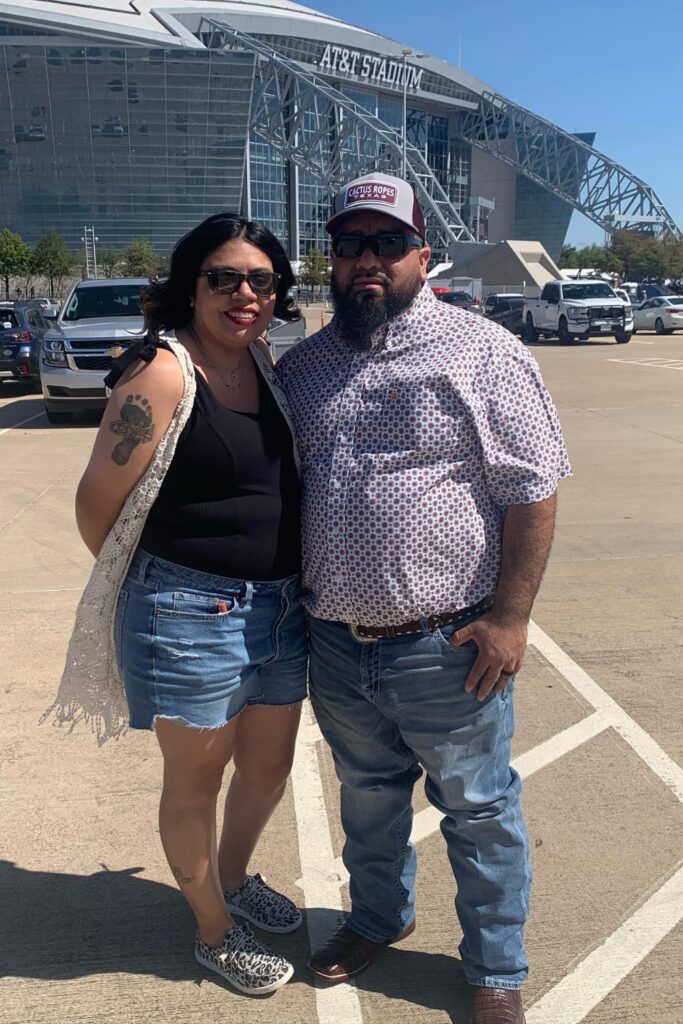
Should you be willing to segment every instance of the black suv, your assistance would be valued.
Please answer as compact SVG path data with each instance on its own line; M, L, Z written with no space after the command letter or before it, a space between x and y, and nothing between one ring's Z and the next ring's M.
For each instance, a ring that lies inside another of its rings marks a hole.
M37 392L41 391L39 367L40 348L46 331L54 329L54 325L45 316L38 301L21 301L0 303L0 382L4 378L13 378L27 383Z

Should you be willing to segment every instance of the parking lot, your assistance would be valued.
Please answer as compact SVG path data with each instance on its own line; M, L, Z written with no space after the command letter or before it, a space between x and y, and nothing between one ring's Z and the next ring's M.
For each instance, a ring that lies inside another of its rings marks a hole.
M305 926L293 936L275 936L272 945L289 956L297 968L292 982L270 999L248 1000L210 977L192 958L192 920L169 875L156 830L160 764L153 736L136 732L99 749L85 728L68 734L38 720L56 690L74 610L92 562L75 531L73 493L94 437L94 421L50 428L40 398L9 382L0 386L0 613L3 622L2 821L0 863L3 898L0 1015L1 1024L141 1024L153 1021L211 1024L233 1019L245 1024L275 1019L286 1024L466 1024L466 993L456 954L460 935L453 909L454 886L437 822L420 789L416 793L415 837L419 849L418 928L406 942L391 948L354 984L317 989L304 969L309 948L332 930L347 903L336 783L330 757L308 712L304 719L292 780L252 866L307 908ZM528 1024L681 1024L680 965L683 958L683 692L680 684L683 620L683 336L639 333L627 346L602 338L567 347L544 341L531 346L560 410L575 476L561 485L559 522L553 554L535 610L528 655L517 685L515 762L525 779L524 800L533 852L535 883L527 938L532 971L524 993ZM320 312L313 311L309 331L319 326Z

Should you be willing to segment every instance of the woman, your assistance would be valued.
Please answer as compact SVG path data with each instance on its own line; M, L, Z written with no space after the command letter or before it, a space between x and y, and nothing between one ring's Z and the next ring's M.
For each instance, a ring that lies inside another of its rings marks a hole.
M116 561L122 546L131 548L114 615L113 642L133 728L154 729L163 757L163 787L159 816L161 839L171 870L196 919L195 957L242 992L261 995L279 988L292 976L293 966L261 944L247 924L235 924L232 912L269 932L290 932L301 924L301 914L290 900L268 887L259 874L247 875L247 867L260 835L282 795L291 766L306 677L305 626L298 599L299 543L299 492L294 446L263 335L273 314L290 322L300 315L287 295L294 279L285 251L266 227L233 214L218 214L201 223L175 246L168 279L146 288L142 300L147 338L124 354L108 382L113 388L76 501L78 529L91 552L105 562ZM225 766L234 763L219 843L216 834L216 805Z

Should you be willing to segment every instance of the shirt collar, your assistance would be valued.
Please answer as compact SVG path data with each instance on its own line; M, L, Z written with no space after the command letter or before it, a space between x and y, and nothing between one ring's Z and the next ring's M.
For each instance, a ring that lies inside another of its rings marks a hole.
M411 338L415 338L415 333L423 327L427 315L438 302L429 284L425 282L410 306L405 310L389 324L384 348L393 348L398 346L402 341L405 335L409 334Z

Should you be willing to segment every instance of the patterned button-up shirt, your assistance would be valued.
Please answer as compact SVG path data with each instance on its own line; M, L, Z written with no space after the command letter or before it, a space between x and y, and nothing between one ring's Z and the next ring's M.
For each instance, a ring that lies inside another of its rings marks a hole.
M500 569L502 523L507 506L541 501L555 493L559 479L571 473L557 415L534 359L521 342L491 322L438 301L426 284L408 309L391 323L373 350L357 352L343 341L335 321L287 352L276 365L289 400L303 469L304 604L315 617L367 625L391 625L472 605L495 589Z

